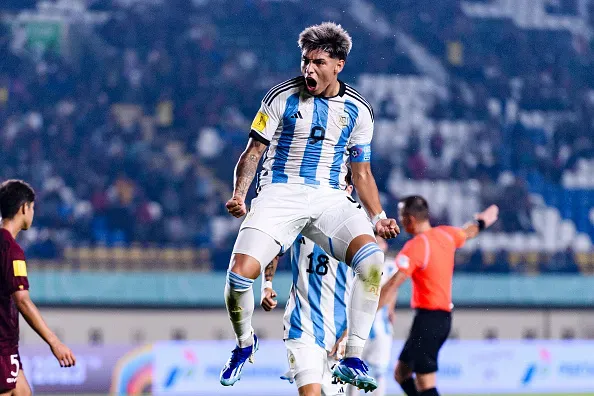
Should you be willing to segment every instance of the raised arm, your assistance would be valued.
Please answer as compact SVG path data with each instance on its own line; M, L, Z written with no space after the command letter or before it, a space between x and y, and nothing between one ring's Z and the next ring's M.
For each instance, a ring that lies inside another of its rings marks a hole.
M467 239L475 238L481 230L488 228L496 222L498 218L499 209L497 205L492 205L484 211L476 215L475 216L475 221L468 224L463 227L463 231L465 232Z
M240 157L235 168L233 197L225 204L229 213L238 218L244 216L247 211L245 203L245 199L250 186L256 174L259 162L267 147L264 143L251 137L246 148Z

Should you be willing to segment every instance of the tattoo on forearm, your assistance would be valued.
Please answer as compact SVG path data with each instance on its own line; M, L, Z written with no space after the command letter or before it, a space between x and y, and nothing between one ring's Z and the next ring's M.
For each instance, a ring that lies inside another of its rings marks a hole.
M265 281L272 281L273 278L275 274L277 265L278 263L278 258L274 258L265 268L264 273Z
M253 153L245 153L240 159L236 167L235 176L236 177L235 184L235 194L244 197L246 196L250 186L256 174L257 169L259 161L259 157Z

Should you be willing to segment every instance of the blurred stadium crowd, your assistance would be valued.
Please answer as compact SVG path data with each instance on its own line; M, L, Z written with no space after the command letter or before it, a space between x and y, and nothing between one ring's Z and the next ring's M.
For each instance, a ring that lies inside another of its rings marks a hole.
M224 204L231 194L233 166L245 145L251 121L267 88L299 73L298 33L307 25L326 20L340 22L353 35L354 45L341 79L355 86L374 105L376 116L373 167L387 212L395 214L398 197L417 192L429 198L435 223L461 224L480 208L495 202L501 207L501 220L495 229L461 252L459 270L477 272L594 272L594 88L593 7L581 0L533 1L466 0L337 1L320 4L315 15L294 1L236 0L117 1L112 0L51 2L38 9L34 1L8 0L0 5L5 23L0 25L0 179L20 177L31 182L39 193L35 229L26 234L28 256L54 260L77 249L94 249L163 246L172 249L197 249L208 268L225 269L239 223L226 214ZM94 22L71 30L69 36L40 47L33 44L28 28L14 21L27 8L36 13L60 13L75 21L84 16L95 15ZM397 249L405 240L404 235L391 247Z

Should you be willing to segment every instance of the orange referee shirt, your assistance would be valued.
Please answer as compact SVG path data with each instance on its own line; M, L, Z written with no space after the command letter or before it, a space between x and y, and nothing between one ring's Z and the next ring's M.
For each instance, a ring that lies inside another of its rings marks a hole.
M412 308L435 310L452 311L452 281L454 266L455 251L464 245L466 238L465 232L460 228L448 226L438 226L419 234L406 243L396 258L396 264L399 270L404 272L412 278L412 293L411 304Z

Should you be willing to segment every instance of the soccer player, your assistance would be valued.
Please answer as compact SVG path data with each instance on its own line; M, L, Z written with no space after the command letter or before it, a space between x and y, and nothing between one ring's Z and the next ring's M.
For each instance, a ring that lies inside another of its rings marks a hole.
M404 229L415 237L406 243L396 258L397 272L386 284L381 292L379 307L396 299L398 288L408 277L412 278L412 294L411 305L416 312L409 336L403 348L396 366L394 375L396 380L407 395L434 396L439 395L436 386L436 373L438 369L438 353L448 336L451 328L451 311L453 307L451 294L455 252L458 248L462 247L466 240L477 236L479 232L493 224L497 220L499 208L494 205L475 216L475 221L462 228L447 226L432 227L429 221L429 209L427 201L422 196L411 196L399 201L399 217ZM416 373L416 384L412 374Z
M320 247L299 234L291 249L290 261L293 274L293 281L283 320L285 346L290 369L283 378L296 383L300 396L327 396L344 395L344 386L332 377L332 368L343 355L345 346L341 344L347 325L347 305L354 275L351 269L325 253ZM278 257L265 268L265 280L261 305L267 311L274 309L277 304L275 300L276 294L272 287L272 282Z
M364 348L363 354L363 358L367 363L370 369L370 372L376 380L378 387L368 395L379 396L384 396L386 392L386 374L390 362L393 339L393 329L394 311L396 300L395 295L389 302L378 309L371 331ZM386 257L383 270L381 284L382 288L397 270L394 257ZM346 396L354 396L360 393L358 389L352 385L348 385L346 391ZM378 237L378 244L385 253L388 247L386 242L380 237Z
M285 376L291 383L296 382L300 396L327 396L344 395L344 386L332 377L332 368L344 354L345 331L347 327L347 304L349 300L354 274L350 268L327 254L317 245L300 234L292 245L290 258L293 280L283 320L285 346L286 346L290 370ZM261 306L268 312L276 307L276 293L273 289L272 282L278 260L278 256L265 268ZM346 191L350 195L353 189L350 180L350 172L346 178L347 184Z
M18 233L29 228L33 222L35 193L27 183L19 180L8 180L0 185L0 214L2 218L0 232L0 286L2 291L0 298L0 396L27 396L33 394L24 374L18 349L19 333L19 321L18 312L20 312L28 323L43 339L50 347L52 352L62 367L70 367L75 365L75 357L69 348L62 343L53 332L49 329L29 295L29 286L24 252L15 240Z
M371 106L351 87L338 79L352 45L351 38L343 28L333 22L307 27L299 36L302 75L273 87L265 96L251 127L249 142L236 165L233 196L226 204L229 213L238 218L247 214L245 198L256 172L260 159L266 151L257 189L258 195L251 203L251 208L240 228L230 262L225 290L226 305L238 343L220 374L220 383L227 386L239 380L243 366L248 359L252 361L259 345L251 324L254 306L253 282L278 253L287 249L300 233L310 239L337 260L347 263L355 273L349 310L352 325L348 329L345 357L335 368L334 374L343 381L371 390L377 386L361 359L362 352L377 310L381 275L384 258L374 236L374 232L385 238L394 238L399 232L396 220L388 218L382 209L376 184L370 167L373 114ZM354 184L365 210L344 191L344 177L347 159L351 166Z

